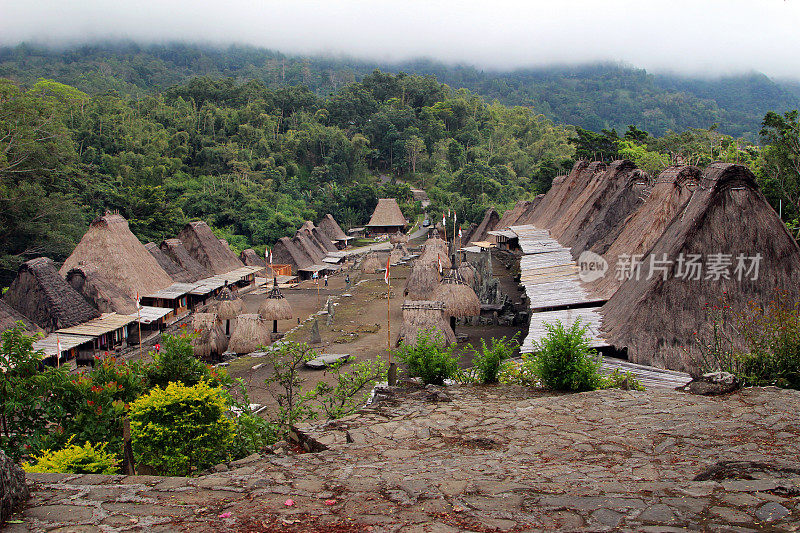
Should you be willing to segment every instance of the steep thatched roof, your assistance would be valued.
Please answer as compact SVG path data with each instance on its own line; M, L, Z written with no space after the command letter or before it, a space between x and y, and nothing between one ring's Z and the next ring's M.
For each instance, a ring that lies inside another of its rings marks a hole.
M275 279L273 288L268 294L266 298L259 307L259 316L266 320L287 320L293 318L293 312L290 304L281 292Z
M221 320L232 320L237 318L244 310L244 303L239 297L226 286L218 294L215 298L210 307L212 311L216 313Z
M369 252L363 257L361 264L361 269L363 273L373 274L379 271L385 267L378 258L377 252Z
M207 269L189 253L181 240L176 238L163 240L159 248L173 261L186 271L189 278L189 283L210 277L214 274Z
M570 206L565 209L559 220L550 227L551 236L567 247L571 247L578 236L584 234L586 230L611 202L612 198L627 185L629 177L637 170L635 164L628 160L618 160L613 162L602 172L595 173L591 178L589 183L580 193Z
M575 163L571 172L559 183L554 182L552 188L536 207L531 218L531 223L541 228L551 228L589 185L595 175L606 170L606 164L599 162L590 163L580 160Z
M287 237L282 237L277 241L272 250L273 254L273 260L275 264L291 264L296 269L305 268L315 263L302 249L297 246L293 240Z
M539 195L533 200L522 200L517 202L514 207L506 211L497 223L493 229L498 228L506 228L515 225L522 225L528 223L527 218L531 216L534 209L539 202L543 199L544 195ZM469 239L474 241L475 239Z
M129 229L127 221L121 216L116 214L107 214L95 219L73 252L64 263L60 270L62 276L81 263L86 263L94 266L112 283L134 298L137 292L141 295L155 292L172 284L173 280Z
M98 310L93 307L61 277L50 258L40 257L23 263L9 289L3 297L5 302L48 332L77 325L100 316Z
M29 331L34 333L43 331L36 324L9 305L4 300L0 299L0 333L1 333L15 326L18 322L22 322L27 329Z
M242 251L240 255L240 260L247 266L259 266L266 267L266 259L262 255L257 253L254 249L249 248Z
M174 261L166 254L153 242L150 242L144 245L147 250L156 260L159 264L175 282L188 283L195 281L186 269Z
M470 236L470 241L474 242L486 240L488 235L487 232L496 229L500 218L499 214L492 208L486 209L486 211L482 220L478 225L475 230Z
M325 255L308 237L304 232L300 232L298 231L292 239L292 241L297 248L302 251L312 264L319 264Z
M88 301L92 306L97 308L102 313L136 314L137 310L135 299L130 297L123 291L109 281L97 268L92 265L82 263L68 271L66 281Z
M409 274L406 280L404 291L407 297L412 300L421 300L429 298L439 283L439 273L436 263L415 261Z
M202 221L196 221L186 224L178 236L183 243L190 255L208 270L214 274L223 274L244 266L230 248L223 245L206 223Z
M314 227L311 231L314 238L317 242L321 244L326 252L335 252L339 250L334 243L325 233L320 230L320 228Z
M684 208L673 218L666 229L643 257L641 277L627 280L601 309L604 335L615 347L627 348L630 361L698 372L696 361L701 355L695 334L699 329L701 339L713 320L704 304L716 305L724 295L726 305L735 310L745 310L754 303L766 306L778 291L786 291L786 301L796 301L800 287L800 248L778 216L757 188L753 174L743 165L714 163L705 170L703 179ZM691 254L701 254L703 267L700 279L683 279L677 275L677 260L682 254L685 259ZM708 264L711 254L730 254L732 261L729 269L730 279L709 277ZM740 253L746 258L761 254L757 280L745 273L741 280L734 270ZM674 261L665 280L659 271L648 279L650 256ZM725 331L735 346L742 342L737 331Z
M395 198L383 198L378 200L378 203L366 227L406 227L406 220Z
M244 314L239 316L236 328L232 335L228 345L228 350L238 354L243 354L256 351L260 347L270 345L270 336L267 324L258 314Z
M661 173L652 187L645 196L646 198L638 209L627 217L614 240L603 250L601 241L591 249L597 253L601 253L612 268L616 264L621 254L626 254L630 256L644 254L656 241L666 229L677 213L681 212L689 201L702 176L700 169L692 166L670 167ZM615 276L606 276L590 284L591 288L599 297L610 298L623 282ZM612 207L621 212L622 206L609 206L609 212Z
M224 329L218 316L214 313L194 313L192 321L192 327L197 335L192 340L194 355L202 359L213 359L219 356L227 350L228 342Z
M408 241L408 236L402 232L398 230L397 232L390 235L390 244L407 243Z
M451 271L435 289L432 296L432 300L444 302L445 306L445 315L454 317L475 316L480 315L481 306L478 298L474 290L468 285L464 281L460 276L457 271Z
M409 256L409 252L404 243L397 243L393 248L390 254L390 264L397 264L404 257Z
M331 214L326 214L318 224L319 229L328 236L329 239L333 241L347 241L348 238Z
M312 231L306 228L298 229L297 235L301 240L311 246L315 253L314 257L318 260L315 262L321 262L322 258L327 257L328 251L324 244L317 240Z
M452 267L447 248L447 244L440 245L439 242L444 243L444 241L440 239L434 240L430 239L427 241L435 241L430 244L426 244L421 255L416 261L416 263L431 263L437 268L440 261L443 269L448 269Z
M434 338L438 338L443 345L448 345L456 342L455 334L446 320L444 314L445 307L442 302L432 301L406 300L403 305L403 321L397 341L397 346L402 343L411 344L416 344L418 335L423 332L427 332Z

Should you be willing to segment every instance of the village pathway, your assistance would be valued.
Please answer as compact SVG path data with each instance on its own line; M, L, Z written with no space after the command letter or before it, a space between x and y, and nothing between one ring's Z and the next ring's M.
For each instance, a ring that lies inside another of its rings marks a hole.
M220 531L333 532L570 531L674 532L683 531L797 531L800 527L800 392L765 388L747 389L727 396L703 397L669 390L635 391L612 390L558 395L512 386L461 386L457 387L393 389L380 395L377 404L343 420L300 429L310 447L327 448L317 453L294 453L276 445L270 454L219 466L216 473L195 479L47 474L29 475L33 498L20 516L23 523L9 525L7 531L93 531L203 532Z

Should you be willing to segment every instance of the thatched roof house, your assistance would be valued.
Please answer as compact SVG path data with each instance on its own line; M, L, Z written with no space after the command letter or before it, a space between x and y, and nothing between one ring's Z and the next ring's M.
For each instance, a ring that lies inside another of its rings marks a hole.
M214 274L223 274L244 266L234 252L228 247L223 245L206 223L202 221L196 221L186 224L178 236L189 253L193 257L210 272Z
M36 324L1 299L0 300L0 333L1 333L16 326L17 322L22 322L29 332L33 332L34 333L43 331Z
M240 255L240 260L247 266L259 266L266 267L266 259L262 255L257 253L254 249L249 248L242 251Z
M376 273L386 267L380 261L376 252L368 252L363 258L361 264L361 268L362 272L368 274L372 274Z
M478 242L487 240L488 236L487 232L490 231L495 230L500 219L499 215L495 209L491 208L486 210L483 218L476 228L469 237L469 241L465 241L461 244L466 244L466 242Z
M228 351L240 354L250 353L256 351L260 347L269 345L270 341L270 336L266 321L257 314L244 314L239 316L237 322L237 326L230 339L228 346Z
M135 314L137 310L135 299L130 296L111 282L93 265L82 263L70 270L66 276L66 281L78 292L84 297L89 304L96 308L102 313Z
M192 283L212 276L213 274L190 254L180 239L174 238L163 240L160 246L161 251L184 270L187 272L189 279L186 283Z
M310 230L314 238L318 242L322 245L326 252L334 252L338 251L338 248L334 242L323 232L317 227L315 227Z
M541 228L551 228L589 185L593 177L597 174L605 171L606 167L605 163L599 162L590 162L580 160L575 163L570 174L558 183L554 182L550 190L536 207L529 222Z
M348 237L343 231L331 214L326 214L320 221L317 226L332 242L336 243L338 249L344 248L353 237Z
M197 280L192 278L188 271L181 266L164 253L159 246L152 242L144 244L147 250L174 281L182 283L190 283Z
M20 267L17 276L3 297L5 302L48 332L81 324L100 316L99 311L91 306L59 273L51 259L42 257L24 262Z
M366 227L371 233L395 233L398 231L404 231L407 224L407 222L395 198L383 198L378 200L378 203Z
M724 296L726 305L733 309L746 309L753 303L765 306L775 297L777 291L786 291L785 299L796 301L800 287L800 247L758 189L753 174L743 165L714 163L705 170L702 180L687 204L671 221L664 232L645 254L639 279L628 279L601 309L603 317L602 330L608 341L618 348L627 348L630 361L674 369L699 370L696 361L701 355L695 332L702 338L706 332L701 329L713 319L704 305L717 305ZM678 257L701 254L703 266L699 279L687 279L679 273ZM728 277L715 275L709 268L714 254L730 254ZM674 262L667 270L666 280L660 270L647 280L651 256L657 259L665 258ZM750 270L736 270L740 257L744 259L744 268L751 268L758 261L757 276ZM742 340L735 331L727 331L734 345ZM760 253L760 261L753 258Z
M625 216L624 224L616 232L606 227L608 237L593 244L592 251L603 255L609 265L613 267L623 253L629 256L644 254L664 232L675 216L683 210L693 194L702 176L701 169L692 166L669 167L660 174L643 202L635 202L631 197L627 203L628 208L640 205L637 210ZM623 282L615 276L606 276L590 284L593 290L600 298L610 298ZM625 208L618 205L611 205L607 211L611 214L612 208L617 210L615 217ZM616 237L604 247L609 236ZM631 195L636 193L634 188Z
M308 237L306 233L298 231L292 239L292 241L298 249L299 249L308 257L312 264L319 264L325 255Z
M418 335L423 332L427 332L434 338L438 338L443 345L448 345L456 342L455 334L446 320L444 313L445 307L442 302L432 301L408 300L402 305L403 315L403 321L397 341L398 346L402 343L411 344L416 344Z
M439 273L436 263L415 261L407 278L403 293L411 300L423 300L431 296L439 283Z
M287 237L282 237L276 243L272 249L274 264L287 264L292 265L295 274L299 269L309 267L315 263L302 249L297 246L293 240Z
M137 293L143 295L155 292L172 284L173 280L130 230L127 222L121 215L108 213L95 219L73 252L66 260L60 270L62 276L82 263L93 265L111 282L134 299Z

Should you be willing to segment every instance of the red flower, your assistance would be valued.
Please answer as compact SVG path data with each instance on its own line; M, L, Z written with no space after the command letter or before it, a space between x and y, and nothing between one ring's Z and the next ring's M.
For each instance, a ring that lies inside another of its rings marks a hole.
M86 402L88 403L87 404L91 406L93 406L95 402L90 400Z

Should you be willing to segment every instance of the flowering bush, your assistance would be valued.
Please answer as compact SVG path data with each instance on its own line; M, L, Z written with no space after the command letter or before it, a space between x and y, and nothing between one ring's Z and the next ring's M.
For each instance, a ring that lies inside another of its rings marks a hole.
M152 364L148 365L146 370L147 378L151 387L156 386L164 387L171 382L180 382L189 387L202 381L210 383L212 386L229 385L230 381L225 371L218 371L211 366L204 363L195 357L190 335L180 335L176 336L165 334L163 338L161 353L150 352L153 359Z
M193 386L186 386L181 383L170 383L164 388L157 387L131 404L129 415L131 423L132 446L137 461L155 468L159 474L167 475L184 476L209 467L227 458L229 448L234 438L234 423L225 415L229 408L228 395L223 391L202 381Z
M105 451L108 443L101 443L94 445L88 442L81 446L71 444L71 438L65 447L57 451L45 450L34 458L35 462L22 464L23 470L33 473L63 473L86 474L118 474L118 461L115 455Z

